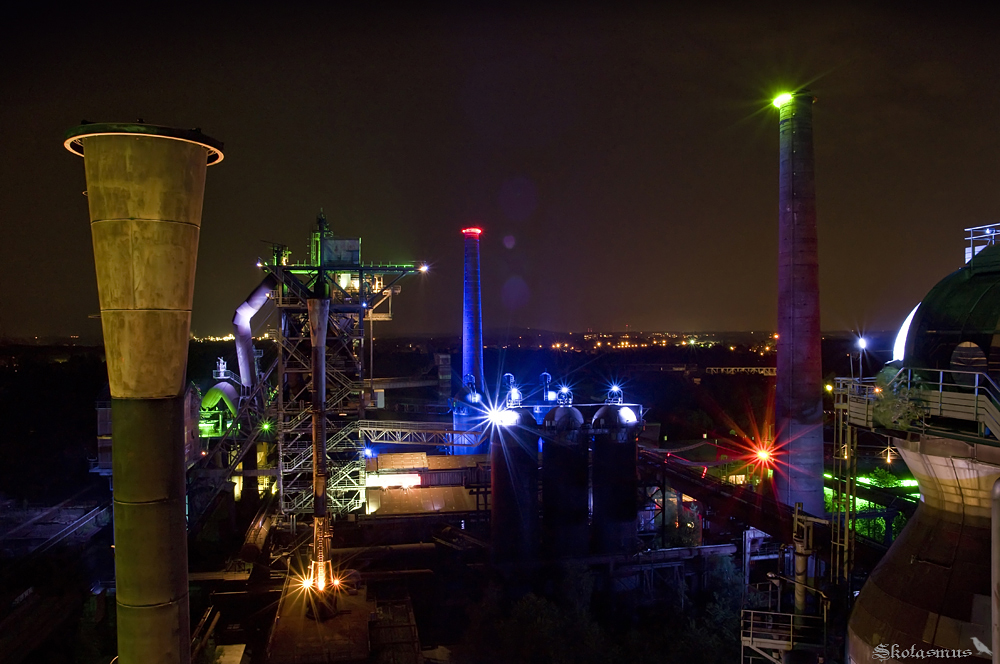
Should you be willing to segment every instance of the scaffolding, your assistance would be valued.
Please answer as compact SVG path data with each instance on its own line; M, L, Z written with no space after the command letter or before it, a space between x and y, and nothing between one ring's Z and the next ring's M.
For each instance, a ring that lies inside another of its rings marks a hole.
M851 398L857 396L859 384L855 379L837 378L833 388L835 428L833 462L833 476L834 488L831 508L832 552L830 575L833 582L850 580L854 562L855 532L857 509L856 484L857 478L857 450L858 432L851 419ZM865 404L869 400L864 394Z
M357 423L364 418L365 322L391 319L391 298L400 291L397 281L420 270L415 264L363 264L360 259L360 238L335 238L321 218L312 238L309 264L287 265L287 250L276 247L272 261L260 261L261 269L273 276L278 286L269 294L278 311L276 389L277 454L279 507L283 515L308 513L312 510L313 452L311 408L312 369L307 300L320 290L320 278L326 282L331 293L326 343L326 389L327 439L324 443L328 461L327 497L329 510L335 518L364 508L366 476L364 456L365 443Z

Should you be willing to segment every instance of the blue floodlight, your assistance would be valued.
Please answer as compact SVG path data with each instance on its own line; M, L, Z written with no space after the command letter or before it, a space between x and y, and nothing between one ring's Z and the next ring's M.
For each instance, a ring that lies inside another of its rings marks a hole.
M509 409L490 408L487 412L487 419L492 425L497 426L509 427L517 424L519 420L519 416L517 412Z

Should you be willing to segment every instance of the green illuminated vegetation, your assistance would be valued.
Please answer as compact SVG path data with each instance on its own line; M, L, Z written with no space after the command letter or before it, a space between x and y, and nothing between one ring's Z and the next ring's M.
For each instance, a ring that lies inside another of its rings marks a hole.
M885 542L886 528L891 527L892 540L899 535L906 523L906 516L901 513L889 511L884 505L860 498L855 498L855 505L857 512L856 531L859 535L878 542ZM874 468L868 475L856 477L858 484L869 487L885 488L904 487L917 487L917 481L912 479L900 479L891 472L881 468ZM843 511L843 506L835 506L835 497L833 489L824 487L824 493L826 512ZM832 478L832 475L824 473L824 477ZM915 497L920 493L914 493Z
M791 93L786 92L778 95L774 99L772 103L776 108L780 108L787 103L792 100L793 96Z

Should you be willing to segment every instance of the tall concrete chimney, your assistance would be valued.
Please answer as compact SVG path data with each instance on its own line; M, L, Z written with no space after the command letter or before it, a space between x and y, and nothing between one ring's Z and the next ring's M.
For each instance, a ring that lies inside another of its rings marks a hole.
M471 376L474 381L474 389L480 393L484 391L483 378L483 343L479 240L482 230L476 227L470 227L462 230L464 238L465 253L463 324L463 335L462 339L463 349L461 382L464 387Z
M64 147L85 158L87 192L108 371L112 398L114 516L118 657L119 664L188 664L190 656L183 402L192 303L206 170L206 166L223 160L222 144L196 131L139 124L86 124L68 131Z
M777 378L775 415L776 423L777 470L775 484L779 500L789 505L801 502L806 513L822 517L824 510L823 487L822 387L821 345L812 114L813 97L806 89L782 95L773 101L780 111L779 237Z

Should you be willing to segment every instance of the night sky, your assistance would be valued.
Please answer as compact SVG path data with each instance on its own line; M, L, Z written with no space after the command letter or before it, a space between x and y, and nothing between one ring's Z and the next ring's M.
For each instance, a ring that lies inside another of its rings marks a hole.
M996 15L948 4L940 13L844 5L793 11L791 5L748 3L680 12L649 5L482 9L281 10L247 7L238 11L175 8L155 15L78 5L76 14L44 12L8 15L0 52L0 220L3 230L0 336L99 335L97 299L82 160L62 149L63 132L81 121L134 121L201 129L226 144L225 162L208 170L192 330L200 335L229 333L233 310L261 278L254 262L269 251L263 240L287 243L299 259L320 206L339 235L362 236L365 261L428 260L431 274L407 281L381 334L460 333L462 226L482 225L484 324L562 330L771 330L776 320L778 131L771 96L785 89L808 86L819 99L814 109L823 329L894 329L933 283L962 264L964 227L1000 221L1000 91Z

